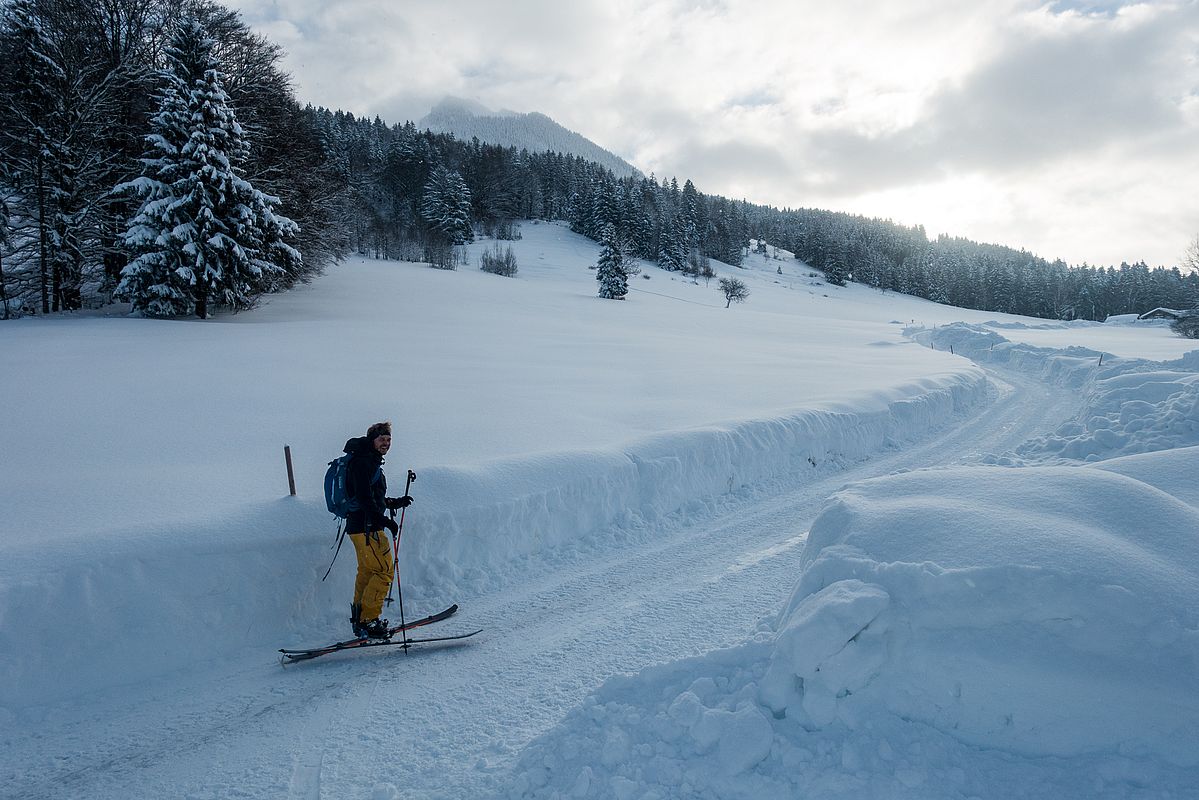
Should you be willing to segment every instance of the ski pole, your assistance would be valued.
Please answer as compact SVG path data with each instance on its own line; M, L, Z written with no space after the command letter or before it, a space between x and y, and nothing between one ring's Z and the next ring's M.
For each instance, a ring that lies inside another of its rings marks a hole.
M406 642L402 645L406 654L408 650L405 619L402 595L402 583L400 577L398 552L406 508L401 508L400 516L396 532L393 536L393 570L400 608L401 628L401 633ZM408 470L404 495L408 497L411 484L416 480L416 472ZM395 520L395 508L390 509L391 518ZM389 595L386 599L387 604L391 603L392 599Z

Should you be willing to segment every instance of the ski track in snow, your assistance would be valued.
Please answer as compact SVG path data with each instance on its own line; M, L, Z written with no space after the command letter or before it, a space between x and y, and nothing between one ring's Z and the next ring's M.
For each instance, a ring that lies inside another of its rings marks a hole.
M822 464L791 482L745 488L651 530L624 532L623 544L580 553L570 564L529 565L524 583L484 597L462 597L460 614L435 628L448 633L483 627L485 632L465 643L334 655L280 669L272 653L281 643L265 642L261 652L206 663L71 711L52 709L27 729L0 734L10 768L0 772L0 798L225 798L230 797L469 798L493 796L524 745L558 721L607 677L744 641L763 619L777 613L794 587L806 532L826 497L846 483L915 468L976 462L987 454L1007 452L1030 437L1047 433L1078 410L1079 393L1010 371L989 368L991 401L925 439L849 464ZM405 609L413 617L430 609Z

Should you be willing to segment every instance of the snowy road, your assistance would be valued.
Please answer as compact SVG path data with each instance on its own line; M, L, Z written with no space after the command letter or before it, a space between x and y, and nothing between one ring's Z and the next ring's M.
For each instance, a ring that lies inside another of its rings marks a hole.
M588 554L549 570L531 566L525 583L485 597L463 598L461 618L444 629L484 626L485 632L465 646L339 655L281 670L269 649L191 670L75 710L51 713L30 730L10 730L0 737L9 767L0 774L0 796L16 798L389 798L471 798L493 796L522 746L561 718L608 676L738 643L783 605L797 578L797 554L824 498L844 484L902 470L976 461L983 454L1005 452L1031 436L1047 432L1077 411L1078 394L1023 375L990 369L992 402L926 440L885 451L866 461L845 465L818 465L800 486L761 487L724 498L717 509L699 509L665 529L629 534L623 547Z

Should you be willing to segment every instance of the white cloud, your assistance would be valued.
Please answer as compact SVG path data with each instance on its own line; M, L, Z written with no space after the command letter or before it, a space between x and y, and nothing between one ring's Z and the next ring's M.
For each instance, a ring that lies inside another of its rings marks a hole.
M1199 194L1178 178L1199 161L1199 10L1194 0L1125 4L1104 0L984 0L967 4L944 0L911 0L905 3L730 0L715 2L592 0L495 3L488 0L296 2L237 1L247 21L283 45L302 100L392 120L418 119L444 94L471 97L493 108L543 112L658 176L691 177L703 191L780 205L816 206L898 218L961 235L1018 246L1073 262L1116 263L1127 258L1172 264L1199 228Z

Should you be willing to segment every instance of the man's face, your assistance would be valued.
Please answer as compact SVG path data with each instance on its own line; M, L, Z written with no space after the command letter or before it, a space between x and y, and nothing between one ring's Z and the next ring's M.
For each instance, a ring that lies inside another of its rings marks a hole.
M374 440L374 447L380 455L386 455L390 447L392 438L391 435L386 434L378 436Z

